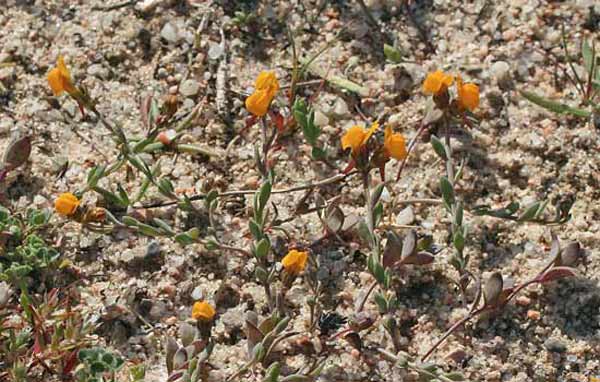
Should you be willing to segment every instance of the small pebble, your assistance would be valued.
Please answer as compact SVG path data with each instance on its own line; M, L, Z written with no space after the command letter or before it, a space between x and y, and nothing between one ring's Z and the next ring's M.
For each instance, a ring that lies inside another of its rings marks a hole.
M187 97L191 97L196 95L200 89L200 83L197 81L193 79L187 79L181 83L180 88L179 86L179 91L183 96Z
M567 348L566 344L562 341L558 339L552 338L550 338L544 342L544 346L548 351L557 353L561 353L565 352Z
M533 310L528 310L527 315L528 318L532 320L536 320L536 321L540 319L541 317L541 315L539 311Z
M531 301L531 299L525 296L519 296L518 298L517 296L516 303L519 305L525 307L530 305Z

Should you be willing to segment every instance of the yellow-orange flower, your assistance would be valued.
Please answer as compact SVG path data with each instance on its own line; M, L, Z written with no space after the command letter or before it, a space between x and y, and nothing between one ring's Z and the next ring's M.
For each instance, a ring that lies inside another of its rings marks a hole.
M304 251L299 251L294 249L289 251L287 255L283 258L281 262L286 272L293 274L298 274L303 271L306 266L307 261L308 257L308 253Z
M405 140L402 134L397 133L393 133L391 127L387 126L385 129L384 144L384 151L386 156L393 158L397 160L402 160L407 157L407 152Z
M440 70L436 71L428 74L423 84L423 89L424 93L429 95L431 94L436 95L441 93L445 91L448 87L452 85L454 78Z
M206 322L212 321L216 313L215 309L206 301L198 301L194 303L192 310L192 318L198 320Z
M56 212L62 215L69 216L74 214L80 203L79 199L75 195L71 193L62 193L55 201L55 208Z
M375 131L379 128L379 124L376 121L368 130L363 128L359 126L353 126L343 135L341 139L342 149L351 148L353 155L357 155L360 151L363 146L367 143L369 139Z
M70 73L64 62L63 56L59 56L57 62L57 66L50 71L47 76L48 82L51 88L54 95L57 96L61 95L64 91L72 95L78 91L73 84Z
M478 107L480 95L479 94L479 87L473 83L469 83L463 84L462 78L459 75L456 80L458 100L459 107L463 109L467 109L472 112Z
M245 104L248 111L256 116L261 117L267 113L269 106L279 89L279 84L276 76L274 72L262 71L257 78L255 82L255 89L252 95L246 98Z

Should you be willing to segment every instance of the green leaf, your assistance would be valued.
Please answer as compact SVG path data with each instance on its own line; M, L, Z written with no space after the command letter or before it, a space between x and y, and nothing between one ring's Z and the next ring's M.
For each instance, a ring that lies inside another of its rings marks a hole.
M380 314L384 314L387 312L388 308L387 300L385 298L381 293L377 293L374 295L374 299L377 306Z
M453 217L454 219L454 224L457 226L461 226L463 221L463 208L462 203L459 202L455 205Z
M386 276L384 267L376 260L374 262L374 272L373 274L375 278L380 284L384 285Z
M367 261L368 270L369 270L371 274L374 274L375 272L375 266L376 260L374 254L370 254Z
M97 186L97 184L102 177L103 177L105 170L105 166L97 166L93 168L92 168L88 174L87 180L87 184L89 188L93 188Z
M583 41L581 53L583 58L584 67L589 75L590 73L593 78L596 74L591 72L596 70L596 66L594 61L595 57L594 58L595 53L590 45L587 40Z
M431 144L435 152L441 159L445 161L447 160L446 151L446 150L443 143L434 135L433 134L430 138L430 140Z
M579 117L588 118L591 114L590 112L582 109L571 107L562 103L554 101L531 92L523 90L519 90L520 94L525 98L531 102L548 110L558 114L570 114Z
M374 208L379 201L380 198L384 189L385 183L379 183L371 194L370 197L371 198L370 202L371 208Z
M172 196L174 193L174 187L172 183L169 179L163 177L159 180L158 185L159 191L164 195L168 197Z
M249 228L255 240L260 240L262 239L264 235L261 228L260 227L252 218L249 222Z
M380 201L375 207L373 210L373 218L374 226L377 227L383 216L384 210L383 204Z
M261 212L262 212L266 206L271 194L271 191L272 187L271 183L267 181L261 187L260 192L259 190L258 207Z
M533 219L537 215L540 208L540 202L535 202L526 207L525 211L521 214L517 220L517 221L521 222L526 221Z
M266 238L264 238L259 241L257 245L256 244L255 254L257 258L263 258L267 256L270 250L271 246L269 240Z
M182 233L175 235L174 239L175 241L183 246L192 244L195 240L186 232L185 232L183 233Z
M444 374L444 377L452 381L464 381L466 380L463 374L459 372L452 372Z
M453 240L453 244L456 249L461 254L464 250L465 243L465 239L463 234L461 230L458 230L454 235Z
M213 189L214 190L210 190L206 195L205 200L205 205L207 210L211 210L213 208L213 204L216 200L218 196L218 191Z
M121 198L122 205L127 206L131 205L130 204L130 200L127 193L122 187L120 184L117 184L117 190L119 194L120 200Z
M258 281L264 284L266 284L268 280L268 274L266 270L262 267L258 266L255 269L255 276Z
M175 234L175 232L169 224L163 220L158 218L153 218L152 222L166 233L166 234L173 235Z
M319 147L312 147L311 154L312 158L315 160L322 160L326 158L328 156L327 155L326 151Z
M451 210L451 206L454 204L455 200L453 187L449 180L445 177L444 176L440 178L440 188L443 200L445 205L447 209Z
M402 56L404 55L402 53L399 49L385 43L383 49L385 57L390 61L394 63L399 63L403 62Z
M122 223L128 226L137 226L140 224L142 224L138 220L130 216L126 216L128 215L122 217Z
M114 193L103 188L98 186L97 186L93 188L93 190L98 193L111 205L123 208L126 208L127 206L121 198L114 194Z
M328 82L333 86L355 93L363 97L368 97L370 92L368 88L362 86L343 77L329 74L329 73L325 66L315 62L311 62L308 60L300 60L302 65L308 65L307 68L310 73L318 77L322 78Z
M316 146L318 137L322 131L314 124L314 110L308 108L304 100L302 99L297 99L293 107L293 114L295 119L302 129L304 137L311 146Z
M262 382L278 382L281 371L281 367L279 362L275 362L268 368L265 374L265 376Z
M137 226L139 232L143 234L144 235L152 237L158 237L162 235L160 231L156 228L152 226L143 223L139 223Z

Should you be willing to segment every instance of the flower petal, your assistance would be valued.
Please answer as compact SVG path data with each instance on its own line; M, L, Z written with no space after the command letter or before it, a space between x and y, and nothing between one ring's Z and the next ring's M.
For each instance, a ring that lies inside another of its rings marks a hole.
M392 133L391 127L387 126L385 130L384 147L385 151L388 156L397 160L402 160L406 158L407 154L406 143L404 138L401 134L395 133L397 134Z
M55 208L56 212L62 215L67 216L74 214L80 203L79 199L75 195L71 193L62 193L55 201Z
M245 104L248 111L256 116L260 117L264 116L267 112L270 104L272 100L272 97L267 90L257 90L251 95L246 99Z
M61 95L65 90L63 84L62 76L60 71L58 68L54 68L48 73L47 78L50 87L54 95L57 96Z
M457 90L458 100L459 106L463 109L467 109L472 112L478 107L480 99L479 88L476 84L472 83L463 84L462 78L457 77Z
M363 128L359 126L353 126L341 137L342 148L344 149L351 148L353 153L357 153L361 146L367 134Z
M304 251L299 251L294 249L294 250L289 251L287 255L281 261L282 265L286 271L291 274L297 274L303 271L306 265L308 257L308 253Z

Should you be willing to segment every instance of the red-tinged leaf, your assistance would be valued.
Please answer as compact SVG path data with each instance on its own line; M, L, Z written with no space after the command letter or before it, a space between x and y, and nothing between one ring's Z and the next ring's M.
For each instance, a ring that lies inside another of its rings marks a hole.
M185 371L178 371L180 372L176 372L169 377L167 381L168 382L172 382L177 380L183 376L184 372Z
M538 277L537 281L541 283L549 282L563 278L569 277L573 277L577 275L576 271L574 268L563 266L555 267L551 268L539 277Z
M271 111L269 114L277 129L280 134L285 130L285 122L283 117L279 112L275 112Z
M434 255L430 253L426 252L417 252L404 257L401 261L402 264L411 265L424 265L431 264L435 259Z
M381 166L379 166L379 170L382 182L385 182L385 164Z
M78 101L78 105L82 115L82 118L86 117L85 116L85 109L83 104L79 102Z
M351 159L347 166L342 172L343 174L347 174L355 168L356 164L355 160L353 159Z
M257 123L258 119L256 116L252 115L248 117L247 117L245 121L245 129L247 129L253 126Z
M514 288L512 287L504 287L499 297L498 301L498 305L504 305L506 302L507 298L511 295L514 290Z
M34 337L34 344L32 348L33 355L34 354L38 354L42 352L42 347L40 343L39 338L40 335L36 333Z
M63 372L63 375L70 375L72 370L73 370L76 365L78 360L77 356L78 352L78 350L74 350L68 355L64 364L62 372Z

